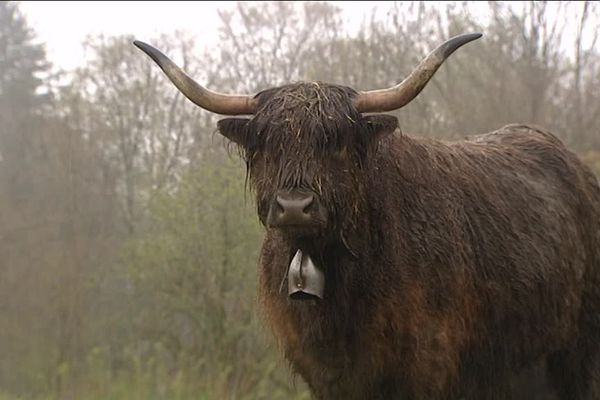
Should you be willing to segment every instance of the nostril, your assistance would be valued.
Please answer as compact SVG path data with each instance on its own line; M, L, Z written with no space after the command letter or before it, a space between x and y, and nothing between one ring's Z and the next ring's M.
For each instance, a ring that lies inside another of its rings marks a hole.
M276 197L276 203L277 211L281 214L283 214L285 211L285 200L278 195Z
M302 211L305 215L306 214L310 213L313 203L314 204L313 200L313 196L312 195L308 197L302 202Z

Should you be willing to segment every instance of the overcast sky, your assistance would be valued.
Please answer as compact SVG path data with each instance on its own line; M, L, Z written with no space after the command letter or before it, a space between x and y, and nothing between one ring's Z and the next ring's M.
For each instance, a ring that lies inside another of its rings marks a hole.
M43 2L20 2L20 8L27 18L30 25L36 32L40 41L46 44L48 57L56 66L65 69L71 69L81 64L84 58L81 44L87 35L93 35L102 33L112 35L131 34L141 40L148 40L160 33L172 33L177 30L189 31L198 41L202 40L206 44L215 43L218 37L217 29L219 25L217 9L229 9L235 6L236 2L213 2L209 1L187 2L178 1L160 2L131 2L125 1L105 2L45 1ZM344 11L344 19L351 25L358 26L364 16L369 14L375 3L381 10L391 6L390 2L355 2L331 2L341 7Z
M82 64L85 59L82 44L86 36L99 34L116 35L129 34L142 41L149 41L161 33L172 34L177 30L188 31L200 46L217 44L219 21L217 9L230 9L236 6L236 2L195 1L156 1L149 2L115 1L111 2L101 1L88 2L64 1L20 1L20 8L27 18L29 24L36 32L40 41L45 43L49 60L57 67L68 70ZM382 14L394 4L391 2L377 1L373 2L361 1L331 1L343 10L343 17L347 27L359 27L364 18L370 15L372 8L376 6ZM470 2L469 7L474 14L483 19L487 17L487 6L485 2ZM578 12L581 7L580 2L572 2L569 12ZM575 24L568 24L566 29L575 32ZM510 3L514 7L523 7L523 2ZM567 49L572 42L568 41L564 44L568 54L573 52ZM549 12L554 13L551 5Z

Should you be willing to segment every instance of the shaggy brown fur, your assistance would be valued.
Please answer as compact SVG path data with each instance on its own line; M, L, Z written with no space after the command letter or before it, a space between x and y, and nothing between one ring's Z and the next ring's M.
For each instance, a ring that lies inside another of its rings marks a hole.
M315 236L299 236L268 228L261 256L260 295L265 315L294 371L305 379L317 399L514 399L511 388L521 372L540 364L546 367L560 399L599 399L597 383L600 365L600 190L593 174L551 134L534 127L514 124L464 142L448 143L400 135L395 118L382 115L362 116L352 107L353 89L318 83L301 83L259 93L260 108L252 119L228 119L218 122L221 133L241 145L247 162L250 182L257 194L258 215L263 223L276 190L299 189L314 192L329 212L329 225ZM308 251L324 269L327 284L323 301L291 301L282 285L291 258L298 248Z

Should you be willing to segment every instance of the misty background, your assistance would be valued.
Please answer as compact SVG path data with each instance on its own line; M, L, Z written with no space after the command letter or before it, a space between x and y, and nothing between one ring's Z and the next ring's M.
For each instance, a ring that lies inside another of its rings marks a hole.
M19 3L1 1L0 6L0 399L309 399L301 379L293 380L269 333L263 330L256 299L258 253L263 232L255 213L253 194L244 192L245 169L234 148L215 132L218 116L197 108L181 95L148 57L131 45L136 36L91 35L82 46L86 61L75 70L61 71L46 54L44 43L24 16ZM173 33L144 39L172 58L201 83L216 91L252 93L273 86L300 80L320 80L366 90L391 86L401 81L428 52L454 34L482 31L483 38L460 49L445 63L418 99L395 113L405 134L456 140L516 122L539 124L556 134L600 176L600 53L599 36L600 4L591 2L561 2L487 3L485 19L467 3L395 3L385 10L365 13L360 24L348 27L335 3L238 3L219 12L218 47L209 47L173 23Z

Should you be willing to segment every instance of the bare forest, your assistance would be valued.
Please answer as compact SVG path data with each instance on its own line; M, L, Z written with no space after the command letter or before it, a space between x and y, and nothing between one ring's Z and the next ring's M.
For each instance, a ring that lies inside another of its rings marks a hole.
M292 376L263 325L257 305L257 258L264 230L258 222L252 194L245 189L245 167L233 146L215 132L218 116L195 107L172 86L155 64L132 45L135 36L91 36L84 45L88 61L75 71L58 71L46 55L45 48L15 2L0 2L0 399L310 399L303 382ZM415 102L397 112L403 134L454 140L497 129L509 123L535 123L555 133L600 176L600 4L593 2L560 2L488 3L485 18L463 3L398 3L386 10L366 14L361 26L345 27L339 8L329 3L247 3L220 13L220 47L207 49L200 39L179 31L150 41L206 86L222 92L253 93L276 85L303 80L338 83L362 90L388 87L401 81L425 54L454 34L482 31L484 37L453 55Z

